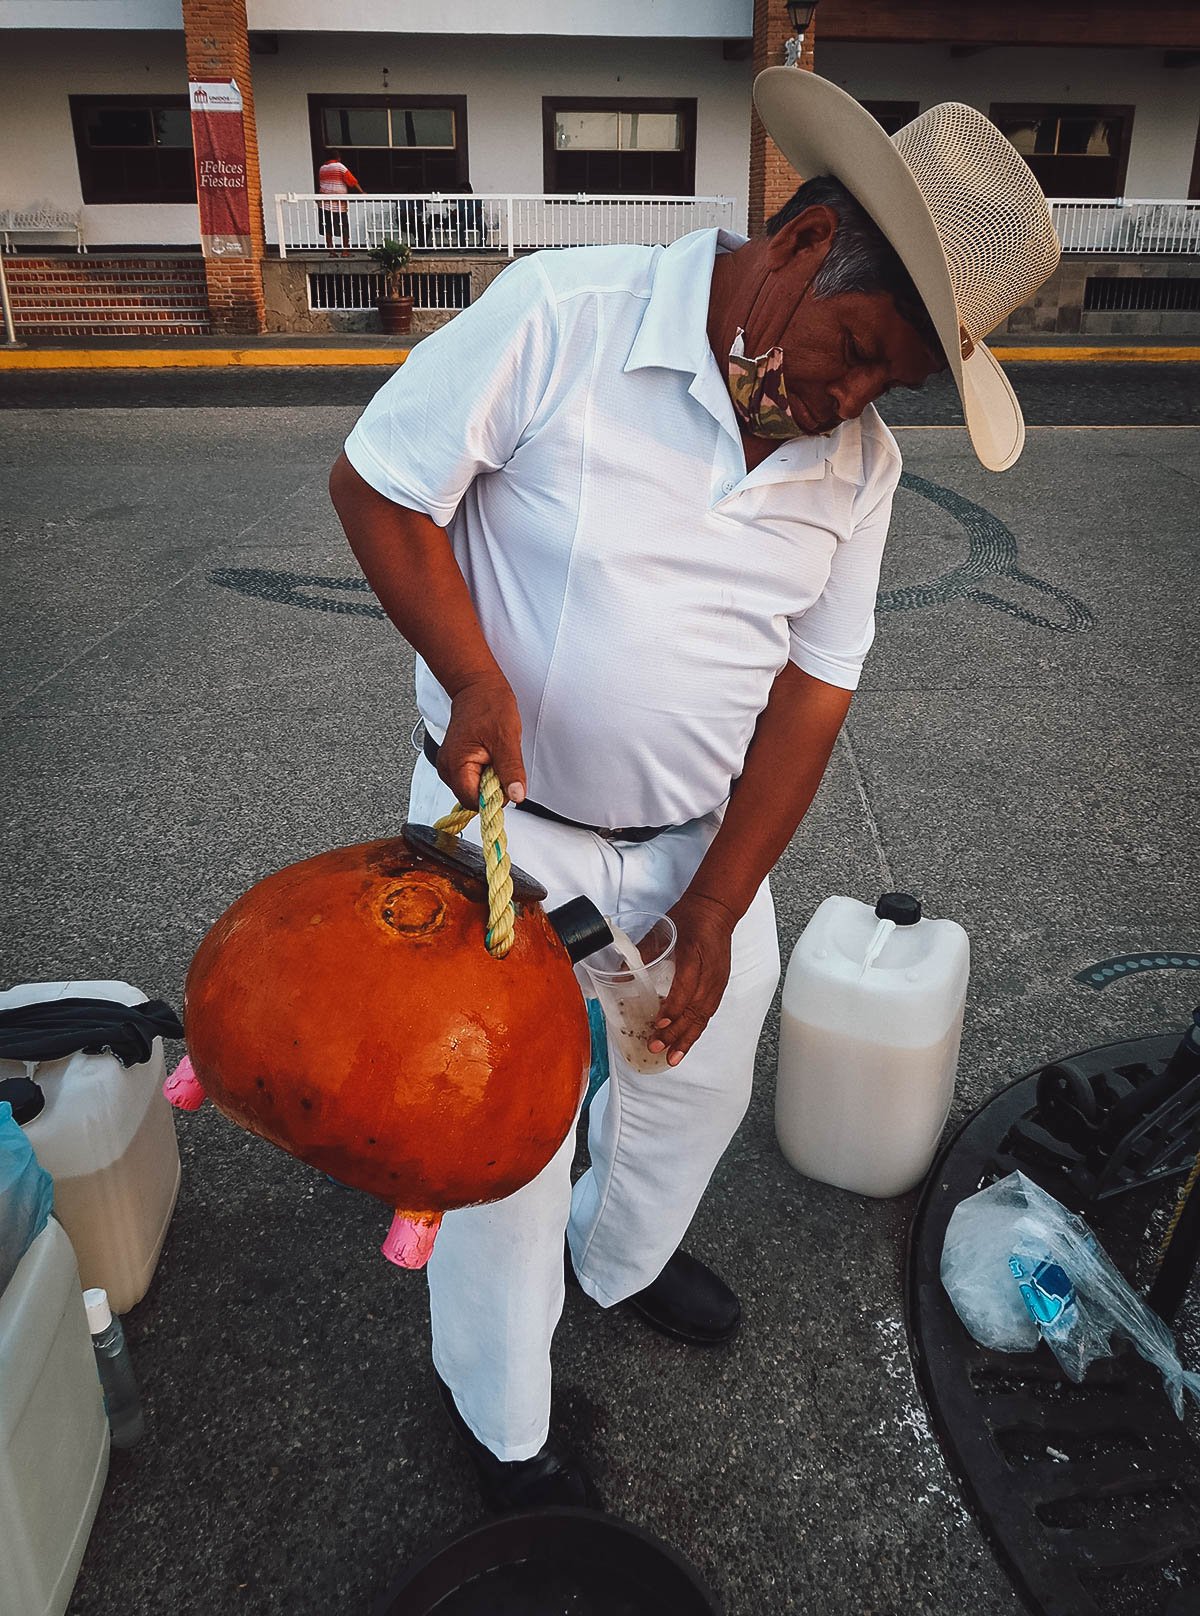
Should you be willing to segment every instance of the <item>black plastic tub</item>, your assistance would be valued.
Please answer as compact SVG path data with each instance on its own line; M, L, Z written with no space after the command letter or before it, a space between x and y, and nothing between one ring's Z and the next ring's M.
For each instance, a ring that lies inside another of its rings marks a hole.
M543 1509L497 1517L431 1552L401 1575L375 1608L374 1616L669 1616L721 1616L721 1607L696 1570L680 1554L644 1530L604 1513L579 1509Z

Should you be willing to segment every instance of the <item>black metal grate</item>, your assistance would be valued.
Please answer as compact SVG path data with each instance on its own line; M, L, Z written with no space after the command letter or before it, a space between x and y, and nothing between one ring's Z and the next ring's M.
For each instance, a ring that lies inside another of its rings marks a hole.
M383 293L383 275L379 272L347 270L309 272L308 278L309 309L343 312L373 310ZM463 310L471 302L470 273L430 272L408 272L400 276L400 294L414 298L414 308L422 310Z
M1083 304L1084 311L1200 311L1200 277L1156 277L1142 278L1125 276L1121 277L1089 277L1085 285Z
M1092 1192L1087 1219L1118 1266L1133 1274L1152 1212L1179 1173L1154 1174L1174 1154L1160 1138L1160 1157L1137 1185L1130 1156L1111 1184L1087 1169L1086 1151L1074 1161L1030 1163L1052 1136L1032 1120L1038 1115L1038 1073L1003 1090L967 1121L931 1170L912 1228L907 1279L908 1323L915 1364L942 1446L1026 1604L1044 1616L1195 1616L1200 1609L1200 1449L1171 1409L1160 1375L1129 1349L1092 1366L1082 1386L1068 1381L1044 1344L1032 1353L992 1353L969 1338L940 1284L940 1258L949 1216L964 1197L1018 1166L1077 1211L1083 1188ZM1124 1096L1161 1075L1179 1040L1170 1034L1085 1052L1055 1065ZM1063 1095L1043 1082L1042 1098Z

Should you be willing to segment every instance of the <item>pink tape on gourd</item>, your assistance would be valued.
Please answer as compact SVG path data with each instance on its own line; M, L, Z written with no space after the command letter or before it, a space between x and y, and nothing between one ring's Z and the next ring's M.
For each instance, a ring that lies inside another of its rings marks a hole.
M188 1112L196 1111L203 1103L206 1097L205 1091L193 1068L189 1057L185 1056L163 1083L163 1093L173 1107Z
M441 1213L427 1213L409 1214L397 1211L381 1248L382 1253L389 1262L406 1269L423 1269L431 1255L441 1219Z
M440 1213L407 1214L397 1211L381 1248L383 1255L396 1266L408 1269L419 1269L426 1265L432 1252L441 1219ZM163 1093L171 1105L185 1111L195 1111L206 1099L205 1091L192 1066L190 1059L186 1055L164 1082Z

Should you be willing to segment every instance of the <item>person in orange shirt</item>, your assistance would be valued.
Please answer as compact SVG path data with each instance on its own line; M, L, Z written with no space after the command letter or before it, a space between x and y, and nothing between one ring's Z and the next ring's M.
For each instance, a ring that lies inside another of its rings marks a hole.
M323 200L317 206L327 250L333 252L335 228L340 234L342 255L349 249L349 226L348 205L344 199L350 190L363 195L361 186L341 159L340 151L333 149L318 171L318 190Z

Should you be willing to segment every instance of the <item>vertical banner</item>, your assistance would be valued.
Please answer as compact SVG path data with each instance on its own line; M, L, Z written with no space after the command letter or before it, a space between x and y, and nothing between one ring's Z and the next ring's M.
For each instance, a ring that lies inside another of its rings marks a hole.
M189 83L190 103L202 251L205 257L251 257L250 218L242 96L235 81L203 81Z

